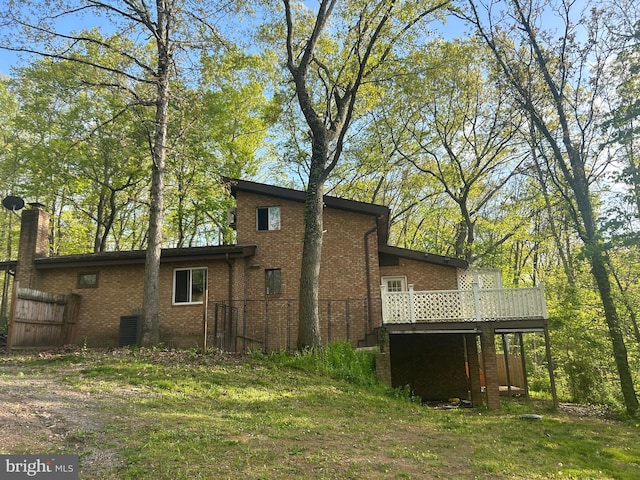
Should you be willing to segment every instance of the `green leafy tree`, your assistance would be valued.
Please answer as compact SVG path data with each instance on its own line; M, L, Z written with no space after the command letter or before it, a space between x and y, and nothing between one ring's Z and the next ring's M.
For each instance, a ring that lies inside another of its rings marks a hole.
M607 256L601 229L597 221L597 207L592 186L594 180L603 169L601 151L593 147L599 140L596 126L602 115L600 98L606 94L602 73L609 59L600 49L599 11L575 21L571 2L560 4L557 12L564 29L555 42L549 32L543 33L540 16L544 6L537 3L508 0L503 6L507 8L508 15L496 20L494 4L481 11L478 3L470 1L470 19L475 25L480 36L491 50L514 97L534 127L539 132L552 154L551 172L563 183L569 187L564 198L572 214L572 224L584 245L584 251L599 293L626 409L630 415L636 415L639 407L617 307L613 293ZM584 44L580 43L585 33L586 37ZM580 33L581 24L585 31Z
M394 136L395 147L403 158L423 174L433 179L436 191L441 192L457 211L453 235L451 241L454 247L452 254L473 263L488 255L514 235L528 217L517 211L514 199L522 196L523 189L517 187L517 176L522 172L525 154L519 144L518 131L522 114L506 101L508 97L501 92L494 73L486 65L491 65L484 45L472 41L435 41L412 53L407 60L415 74L398 79L399 91L392 93L400 107L394 111L397 125L393 125L394 119L386 120L396 132Z
M213 5L203 2L187 2L179 0L159 0L152 6L141 0L122 0L115 2L104 2L97 0L81 0L60 4L56 2L9 2L4 24L23 30L16 37L6 38L5 47L17 50L80 63L111 74L110 82L93 85L115 90L128 98L128 103L132 108L145 107L149 110L150 121L144 116L143 125L146 129L150 164L150 188L143 304L143 344L156 344L159 340L158 298L160 255L162 245L165 197L165 177L168 141L169 107L172 96L171 81L190 59L189 53L201 53L209 47L220 43L219 33L213 22L214 14L221 13ZM85 13L103 18L115 32L110 38L135 38L143 41L135 47L148 48L149 54L138 56L139 51L122 44L108 41L103 36L62 31L61 20L80 20ZM68 48L72 45L92 46L133 62L133 68L122 69L73 55Z
M327 179L340 160L351 124L367 108L376 80L394 56L394 49L411 37L413 27L446 6L450 2L401 2L381 0L374 2L340 2L336 0L321 0L316 13L300 5L294 5L288 0L284 0L286 66L295 89L295 96L309 132L310 152L307 172L305 210L305 228L301 268L298 349L317 347L320 343L318 308L318 285L321 257L323 224L322 220L323 196Z

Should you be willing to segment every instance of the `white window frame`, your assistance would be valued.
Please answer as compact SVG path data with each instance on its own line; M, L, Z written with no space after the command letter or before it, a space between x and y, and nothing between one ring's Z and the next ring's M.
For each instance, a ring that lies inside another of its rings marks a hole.
M178 268L174 269L172 279L172 305L180 306L185 305L199 305L203 304L204 300L204 296L208 289L208 267L186 267L184 268ZM182 272L184 271L189 271L189 284L187 289L188 297L189 297L187 302L180 302L176 301L176 280L177 272ZM203 295L203 299L198 301L193 301L193 270L204 270L206 275L204 288Z
M387 292L394 292L398 290L389 290L389 282L394 281L400 281L401 290L399 290L403 292L408 291L407 286L407 276L382 276L382 284L384 285Z
M280 206L262 206L256 208L256 231L277 231L281 229L281 210ZM259 210L267 210L267 229L259 229ZM276 210L277 212L277 224L273 223L276 220L275 215Z

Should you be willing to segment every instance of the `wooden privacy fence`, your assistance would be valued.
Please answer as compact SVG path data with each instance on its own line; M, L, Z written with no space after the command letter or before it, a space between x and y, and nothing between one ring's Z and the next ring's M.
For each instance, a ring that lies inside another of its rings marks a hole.
M505 355L503 354L497 354L497 370L499 385L515 387L524 390L526 386L526 382L523 370L522 359L520 355L512 354ZM508 362L508 376L507 373L507 360Z
M508 388L512 387L515 392L525 391L527 388L527 382L523 368L523 364L521 355L513 354L503 355L505 354L496 354L497 379L499 386ZM484 364L482 355L479 355L479 361L482 372L484 370ZM508 368L508 375L507 372L507 366Z
M80 300L80 296L76 294L61 295L20 287L18 281L14 285L7 341L7 349L15 348L52 347L58 347L72 342L74 328L78 315Z

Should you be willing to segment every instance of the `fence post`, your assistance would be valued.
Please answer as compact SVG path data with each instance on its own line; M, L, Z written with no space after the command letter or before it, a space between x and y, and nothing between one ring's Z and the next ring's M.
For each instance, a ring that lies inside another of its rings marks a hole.
M346 324L346 339L348 343L350 340L350 300L346 298L345 302L345 306Z
M479 288L479 284L475 281L472 286L473 292L474 305L475 313L475 317L477 321L481 321L482 319L480 309L480 301L479 294L480 296Z
M287 299L287 352L291 351L291 301Z
M243 353L246 353L246 339L247 331L246 333L247 325L246 326L247 319L247 299L243 300L243 319L242 317L243 325Z
M208 316L207 312L208 306L208 290L206 287L204 291L203 310L203 337L202 350L204 354L207 350L208 324Z
M408 287L409 312L409 323L414 325L415 321L414 298L414 284L409 284Z
M368 316L369 315L368 310L368 300L364 298L363 303L363 308L364 316L363 314L364 322L364 333L363 337L366 338L367 333L369 333L368 329L369 325Z
M327 343L328 345L331 341L331 299L327 300Z
M268 352L269 338L269 303L267 299L265 302L265 317L264 336L263 353L267 354Z
M547 307L546 302L545 293L544 282L542 282L538 285L539 293L539 300L541 303L541 307L542 317L545 319L549 318L548 317Z
M15 323L16 305L18 296L17 295L19 287L19 281L15 280L15 276L14 278L11 303L10 312L8 320L8 328L7 343L6 348L7 352L11 352L15 337Z

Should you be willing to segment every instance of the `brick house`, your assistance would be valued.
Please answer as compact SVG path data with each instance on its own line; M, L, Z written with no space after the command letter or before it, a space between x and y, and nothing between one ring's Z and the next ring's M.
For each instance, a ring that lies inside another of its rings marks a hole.
M470 274L466 261L387 245L390 213L388 207L325 196L323 249L319 290L322 341L346 340L360 346L379 344L378 364L380 374L395 386L411 385L424 399L466 398L471 390L475 402L480 402L481 376L485 378L488 404L496 406L497 397L495 333L546 331L546 313L543 306L532 314L528 311L480 317L478 298L462 301L460 281ZM297 304L304 226L303 221L305 192L245 181L226 179L237 206L229 213L229 223L236 229L236 244L163 250L161 255L159 316L161 341L171 347L211 346L233 351L291 349L297 338ZM49 215L39 204L23 211L18 261L2 263L2 267L15 269L15 281L20 286L60 295L74 295L78 300L77 320L67 335L69 342L91 346L115 346L136 342L142 298L145 251L134 251L58 256L48 256ZM433 298L423 297L429 291Z

